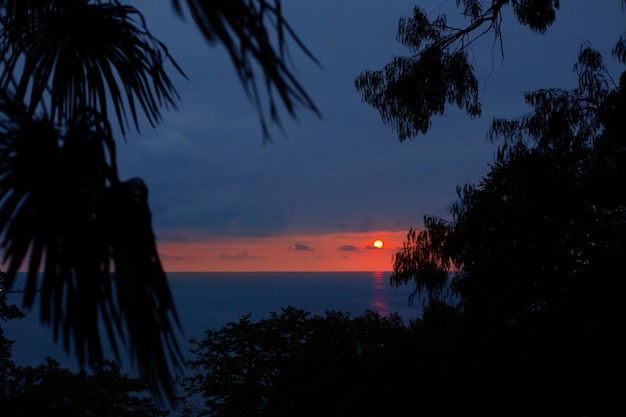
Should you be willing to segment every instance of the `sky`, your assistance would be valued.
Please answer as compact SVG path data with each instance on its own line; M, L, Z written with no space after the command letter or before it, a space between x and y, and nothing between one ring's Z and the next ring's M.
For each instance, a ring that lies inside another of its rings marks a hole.
M456 198L456 186L479 181L487 171L496 146L487 141L485 134L493 117L512 118L528 112L522 93L548 87L573 88L577 83L572 68L581 44L586 41L603 53L615 78L620 69L609 53L625 26L626 16L619 0L596 2L569 0L562 2L556 23L542 37L518 25L508 13L502 21L504 57L489 37L472 48L472 57L480 82L483 118L472 120L454 108L434 120L430 133L400 144L391 128L383 124L377 111L361 101L353 80L364 70L379 70L395 56L409 54L395 39L399 17L410 15L415 4L432 14L454 13L456 1L354 0L283 1L283 13L303 41L320 62L319 67L291 45L293 69L320 110L321 118L303 109L295 122L283 112L284 129L272 128L272 143L264 143L257 111L247 98L222 47L208 45L188 16L184 21L174 15L170 0L137 0L131 3L144 13L149 28L165 45L189 78L180 77L171 66L170 74L182 99L177 110L165 112L163 122L154 129L144 122L140 132L118 139L118 156L121 178L139 177L146 181L159 253L166 271L391 271L393 258L410 228L422 229L424 214L450 219L449 209ZM371 247L376 238L385 242L382 250Z

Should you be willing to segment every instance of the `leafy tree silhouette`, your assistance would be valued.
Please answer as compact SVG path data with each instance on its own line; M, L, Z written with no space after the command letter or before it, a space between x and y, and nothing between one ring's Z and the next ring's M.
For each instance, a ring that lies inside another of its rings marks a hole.
M194 345L190 367L196 373L181 381L189 399L184 416L277 416L310 415L340 416L351 415L409 415L412 389L401 378L406 369L406 357L411 354L409 341L412 332L398 315L380 316L377 312L369 311L354 317L343 311L327 311L322 315L317 315L289 306L255 322L249 313L217 330L207 330L203 341L191 340Z
M464 28L449 24L447 15L438 15L431 20L425 10L415 6L412 16L400 18L397 38L411 53L407 56L397 56L381 70L363 71L354 82L362 100L378 110L384 123L391 126L398 136L399 140L403 141L428 132L434 115L443 115L447 106L457 106L473 118L481 116L482 110L479 94L479 83L470 59L472 45L480 38L492 35L494 47L499 45L501 53L504 54L501 25L505 11L510 8L520 24L535 32L543 34L555 21L560 4L560 0L456 0L458 12L469 22ZM622 34L613 51L623 58L626 53L626 37Z
M63 415L70 416L89 415L112 416L169 416L169 411L157 408L153 401L145 395L147 388L146 382L140 378L131 378L121 373L118 365L111 361L103 361L90 375L83 370L77 373L60 367L59 363L50 358L46 358L46 363L35 367L16 365L11 357L13 341L6 338L0 324L0 408L5 416L14 417L36 415ZM22 318L25 314L16 306L7 302L7 292L5 288L5 273L0 270L0 320L7 321Z
M626 369L622 299L626 292L620 260L626 252L626 197L622 191L626 168L626 70L616 82L606 69L602 56L588 45L582 45L575 68L579 85L572 90L546 89L524 95L532 112L515 120L494 119L488 137L499 145L489 173L477 184L458 188L459 199L451 209L452 221L426 215L424 231L410 230L403 248L395 254L391 282L396 285L414 284L414 297L422 296L427 302L422 325L439 328L457 344L446 361L446 382L441 385L447 398L456 398L463 406L462 410L450 405L444 415L610 415L621 406L618 393L624 386L619 377ZM465 53L474 38L490 32L499 40L502 8L511 6L520 23L542 33L555 19L559 1L496 1L483 11L482 2L469 0L456 2L471 23L464 29L449 28L443 16L431 21L417 8L412 18L401 20L399 38L416 53L408 58L397 58L380 72L364 72L356 82L364 100L378 108L385 122L391 124L401 141L429 130L432 116L443 112L447 105L456 105L475 117L480 114L476 79ZM626 38L622 35L612 53L621 64L626 64Z
M7 285L11 288L18 270L24 264L28 270L23 306L31 309L40 289L41 322L52 325L55 338L60 338L67 350L73 349L81 365L97 366L103 360L101 321L118 359L121 344L128 348L142 375L146 377L155 396L174 402L176 397L171 375L183 364L174 333L179 323L165 275L156 250L145 184L140 179L120 180L116 167L116 152L110 124L113 118L123 133L132 126L138 130L141 116L154 126L162 119L161 109L175 106L179 96L166 70L167 62L182 74L165 45L152 36L140 11L117 0L1 0L0 9L0 231L7 270ZM314 59L282 16L281 1L251 0L209 1L205 0L171 1L177 15L189 14L208 42L224 44L246 91L258 108L265 140L269 138L267 119L280 126L279 107L280 103L292 117L300 107L316 112L316 107L290 70L285 57L290 40ZM263 96L259 83L267 90Z
M579 86L571 91L548 89L526 94L526 102L533 107L533 112L518 119L493 121L489 134L492 140L502 140L489 173L478 185L467 185L458 189L459 201L452 206L452 222L426 215L424 232L409 231L404 247L395 255L392 281L398 285L414 282L416 294L437 302L448 290L457 295L464 310L499 319L503 323L514 321L522 314L559 307L572 297L587 297L585 303L603 298L598 292L589 297L595 289L605 289L606 285L588 285L611 277L610 271L616 271L625 243L623 233L626 222L626 202L623 193L618 192L626 167L626 146L623 121L626 72L622 74L618 85L611 79L599 53L587 46L582 46L575 69L579 77Z

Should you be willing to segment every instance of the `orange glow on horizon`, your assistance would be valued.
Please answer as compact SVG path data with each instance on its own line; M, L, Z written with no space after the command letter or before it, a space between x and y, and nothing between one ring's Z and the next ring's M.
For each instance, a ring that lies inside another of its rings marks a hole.
M393 254L400 248L406 237L406 230L400 231L376 231L360 233L339 233L258 237L217 237L187 236L185 241L158 241L157 245L164 269L169 272L290 272L391 271Z

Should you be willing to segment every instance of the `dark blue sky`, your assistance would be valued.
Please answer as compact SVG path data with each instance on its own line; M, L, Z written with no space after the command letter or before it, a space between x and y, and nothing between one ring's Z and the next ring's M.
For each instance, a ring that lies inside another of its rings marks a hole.
M395 40L398 18L411 14L415 0L353 0L283 1L284 14L324 67L318 67L295 48L291 49L296 73L320 109L322 118L301 111L298 124L289 120L285 112L285 134L273 128L273 143L264 146L257 113L248 101L222 48L207 46L188 16L185 23L173 15L169 0L140 0L133 2L146 15L148 26L167 46L189 77L189 82L171 72L182 99L178 111L166 112L163 123L154 130L145 123L140 134L132 134L117 147L123 177L141 176L149 186L154 225L160 242L189 241L219 242L237 238L239 243L220 255L235 256L244 253L246 237L297 236L384 231L406 232L410 227L421 227L425 213L447 217L457 185L478 181L488 168L494 149L484 136L492 117L516 117L530 111L523 101L523 92L546 87L574 88L577 80L572 68L581 44L588 41L603 53L616 78L620 70L609 53L625 26L626 16L619 0L596 2L573 0L562 1L556 24L543 37L519 26L509 14L503 22L504 59L490 37L473 47L474 61L481 83L483 118L474 121L454 109L434 121L431 133L400 145L391 129L382 123L376 110L361 102L353 83L360 71L380 69L396 55L409 53ZM456 1L419 1L420 6L431 13L454 12ZM344 240L341 246L359 244Z

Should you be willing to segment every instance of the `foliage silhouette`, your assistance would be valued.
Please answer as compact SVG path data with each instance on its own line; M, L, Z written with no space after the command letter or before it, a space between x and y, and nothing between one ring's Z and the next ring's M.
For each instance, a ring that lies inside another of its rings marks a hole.
M299 38L284 17L280 0L186 0L187 7L205 39L212 44L219 42L226 48L246 92L259 110L262 128L266 138L269 134L263 97L259 89L258 77L255 72L255 63L260 67L267 95L267 103L270 121L281 124L280 115L277 102L283 104L291 117L297 117L296 109L301 106L319 115L319 111L313 101L287 65L288 57L287 41L291 39L306 56L319 65L318 61ZM181 0L171 0L179 14L183 13ZM275 46L273 36L277 38Z
M15 305L7 303L6 296L7 287L6 286L6 273L0 270L0 320L5 321L16 319L24 317L24 313Z
M22 264L28 269L23 306L30 309L39 294L42 322L52 325L55 338L61 338L66 349L74 351L81 365L97 366L103 360L102 339L98 324L101 320L116 356L123 345L148 381L155 398L176 402L173 374L183 364L174 334L179 325L166 277L156 251L146 186L140 179L120 180L116 167L116 150L107 106L112 109L122 134L132 125L137 129L142 116L153 126L162 119L161 108L174 106L179 98L166 70L166 62L182 73L165 46L151 34L139 10L116 0L0 0L0 231L7 269L7 285L10 289ZM250 0L213 1L188 0L185 7L177 0L171 2L180 17L189 10L207 41L225 45L244 87L259 110L265 140L269 133L255 68L260 67L269 102L269 118L280 126L278 106L281 102L292 117L299 106L318 111L287 65L287 42L292 41L314 60L283 17L280 1Z
M626 197L622 191L626 168L626 70L616 82L606 69L602 56L588 45L582 45L574 70L578 76L578 86L572 90L544 89L524 95L532 112L514 120L494 119L487 137L499 144L488 174L476 185L469 184L457 189L459 200L451 207L452 221L425 216L425 231L410 230L403 248L394 255L393 285L413 284L418 295L428 302L421 324L451 335L451 342L462 346L441 361L449 365L441 371L464 389L443 385L447 396L463 403L463 411L448 407L439 415L612 415L620 407L618 397L623 385L618 376L626 371L625 344L620 335L626 330L621 309L626 286L621 277L623 255L626 251ZM540 31L555 18L549 14L535 22L530 9L518 8L520 22ZM417 132L411 114L429 118L432 114L419 109L407 109L409 116L394 112L408 133L402 140ZM612 53L619 62L626 64L623 36ZM420 40L428 27L440 34L446 25L434 29L428 22L413 34ZM405 91L406 97L419 96L430 91ZM384 104L394 110L397 103L392 96ZM493 2L494 7L527 2ZM557 8L559 2L536 2L550 7ZM489 27L498 37L498 26ZM480 2L456 2L468 6Z
M143 380L129 377L121 373L119 367L115 362L104 361L91 375L84 371L73 373L67 369L60 368L59 363L48 357L46 363L35 367L17 367L11 376L11 380L0 395L0 402L5 416L10 417L39 415L60 416L81 416L90 415L106 417L138 416L155 417L169 415L169 411L158 408L146 394L147 386Z
M171 62L182 72L168 54L166 47L151 35L139 11L130 6L112 2L54 1L6 2L2 22L3 29L0 44L0 52L4 66L0 80L3 91L14 91L13 102L28 103L31 116L42 104L47 108L50 119L60 124L75 119L87 109L91 109L108 121L108 98L112 104L120 128L123 133L128 126L127 112L130 112L135 128L139 129L137 107L141 108L147 120L154 126L161 118L160 107L169 105L174 106L178 97L164 67L165 60Z
M414 284L411 302L419 295L426 303L423 317L418 322L424 338L419 340L436 349L416 349L415 357L429 357L441 366L419 370L431 383L432 391L417 384L415 389L429 394L420 404L425 415L611 415L621 407L618 393L625 387L619 376L626 371L623 312L621 307L626 288L621 272L626 245L626 198L622 190L626 171L626 70L616 82L606 69L602 55L588 45L582 45L574 70L578 76L578 86L572 90L544 89L524 95L532 112L514 120L494 119L487 137L499 145L489 172L478 184L458 187L458 200L451 209L452 221L426 215L424 231L409 230L403 247L394 256L393 285ZM415 7L413 16L399 20L398 40L410 49L410 57L397 57L380 71L365 71L354 82L364 101L378 109L384 122L390 125L401 141L429 132L433 115L442 114L450 104L465 110L470 117L481 116L478 83L466 52L477 39L490 34L501 49L502 12L509 6L520 24L542 34L556 19L560 1L500 1L458 0L456 6L469 23L464 27L452 27L443 15L431 20L423 10ZM622 34L612 52L617 61L626 65L626 37Z
M0 382L1 386L0 393L4 392L5 388L9 382L11 373L15 369L15 365L11 358L12 348L14 341L7 339L4 335L4 331L0 322ZM24 317L24 313L15 305L7 303L5 281L6 276L4 272L0 270L0 320L4 322Z
M16 365L11 358L11 353L13 342L4 336L2 326L0 326L0 408L4 416L13 417L39 415L50 415L79 416L90 415L107 417L120 416L168 416L168 411L157 408L150 398L146 395L148 387L144 380L129 377L120 373L120 369L116 363L109 361L102 362L91 375L83 371L76 373L60 368L59 363L50 358L46 358L46 363L35 367L29 366L25 367ZM4 321L22 318L24 314L17 306L7 303L7 293L4 287L6 274L0 270L0 318Z
M355 81L355 85L363 101L375 107L379 112L384 123L390 126L397 133L399 140L403 141L428 132L434 115L443 115L447 106L454 105L463 110L472 118L479 117L482 111L478 89L478 80L469 58L472 45L479 39L486 36L492 36L494 46L498 44L504 56L501 25L505 11L510 8L518 22L535 32L544 33L554 23L560 4L560 0L456 0L456 7L468 25L459 27L448 23L447 15L438 15L431 20L425 10L415 6L412 16L400 18L398 27L397 40L409 50L409 56L397 56L381 70L362 72ZM613 52L623 60L626 55L626 36L621 36Z
M411 231L403 249L395 255L393 281L398 285L413 281L417 292L438 300L440 290L448 288L460 295L464 309L481 308L486 315L512 321L521 313L558 307L568 297L588 284L592 276L601 276L617 267L620 252L624 250L623 230L626 225L626 199L618 191L626 168L626 144L624 140L624 73L619 85L612 84L597 52L583 46L577 66L580 86L572 91L543 90L525 95L534 112L516 120L494 120L489 134L493 140L503 139L490 172L477 186L467 185L458 190L460 200L452 207L453 222L427 216L425 232Z
M182 380L188 399L203 402L202 406L193 406L194 402L189 400L185 415L227 416L232 415L261 416L319 415L335 416L348 415L373 415L374 409L381 413L392 410L401 410L411 398L407 389L405 400L396 398L398 393L404 391L400 378L404 371L410 330L397 315L381 316L371 310L356 318L340 311L328 311L323 315L314 315L293 307L285 307L279 313L271 312L268 318L253 322L248 314L218 330L207 330L205 338L201 341L191 340L196 347L191 350L195 358L190 360L190 368L195 374Z

